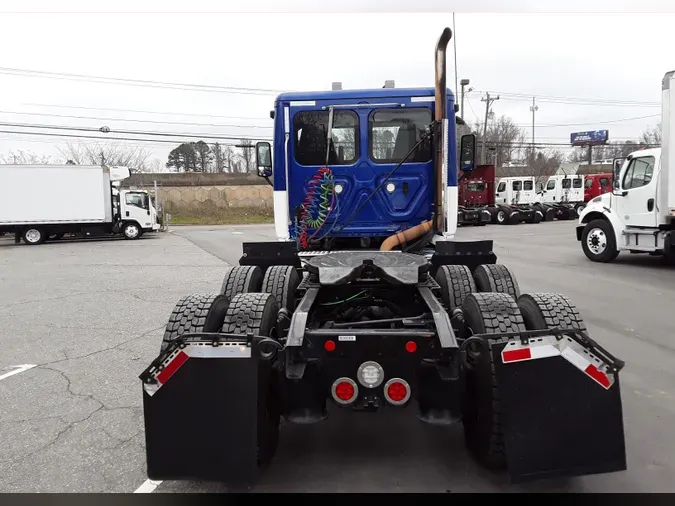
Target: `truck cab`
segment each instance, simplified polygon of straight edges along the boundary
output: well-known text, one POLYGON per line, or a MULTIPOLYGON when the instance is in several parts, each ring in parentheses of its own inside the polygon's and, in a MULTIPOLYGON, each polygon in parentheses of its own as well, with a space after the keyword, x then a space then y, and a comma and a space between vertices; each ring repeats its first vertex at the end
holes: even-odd
POLYGON ((550 204, 578 204, 584 202, 584 176, 580 175, 554 175, 549 177, 543 189, 540 193, 540 202, 550 204))
POLYGON ((157 211, 154 206, 147 191, 143 190, 131 190, 123 189, 118 191, 117 203, 118 215, 118 222, 122 228, 127 223, 137 223, 139 226, 138 230, 132 226, 124 234, 141 235, 146 232, 159 230, 160 226, 157 215, 157 211))
POLYGON ((675 165, 673 146, 675 139, 671 94, 675 84, 675 70, 665 75, 662 81, 662 147, 635 151, 620 163, 615 163, 612 191, 593 198, 580 215, 576 233, 585 254, 590 260, 598 262, 611 262, 623 251, 656 255, 665 255, 670 261, 675 258, 672 239, 675 228, 675 178, 671 173, 675 165))
POLYGON ((611 191, 613 182, 613 177, 612 173, 602 173, 598 174, 589 174, 584 176, 584 202, 587 203, 598 196, 611 191))
MULTIPOLYGON (((437 112, 433 88, 395 88, 388 86, 380 89, 319 91, 281 94, 277 97, 272 115, 275 123, 273 150, 268 143, 257 143, 256 151, 260 175, 266 177, 273 187, 276 235, 279 241, 301 240, 304 235, 318 244, 329 238, 354 246, 378 243, 398 232, 419 225, 434 214, 434 193, 437 189, 434 173, 435 156, 432 147, 431 133, 437 112)), ((439 162, 443 163, 443 199, 445 203, 445 236, 453 237, 457 223, 457 170, 448 170, 448 159, 439 162)), ((443 137, 447 139, 447 158, 456 161, 454 96, 448 88, 446 92, 446 117, 443 137)))
POLYGON ((533 204, 536 202, 535 181, 534 177, 531 176, 527 177, 510 177, 500 178, 499 182, 496 189, 495 204, 506 204, 510 205, 525 204, 533 204))

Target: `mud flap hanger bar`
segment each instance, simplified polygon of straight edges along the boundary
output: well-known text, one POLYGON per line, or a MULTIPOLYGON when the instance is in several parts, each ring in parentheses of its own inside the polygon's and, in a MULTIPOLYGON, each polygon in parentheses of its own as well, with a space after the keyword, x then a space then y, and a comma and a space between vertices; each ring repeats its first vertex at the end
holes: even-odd
MULTIPOLYGON (((274 345, 279 351, 283 351, 283 345, 267 336, 259 336, 251 334, 209 333, 204 332, 200 333, 186 333, 170 342, 167 348, 159 354, 143 372, 138 376, 144 384, 153 384, 162 383, 160 376, 177 357, 179 362, 184 362, 188 357, 201 358, 212 358, 225 357, 247 358, 251 356, 251 350, 254 340, 259 346, 266 344, 274 345), (235 353, 227 354, 213 350, 219 350, 238 348, 243 352, 235 356, 235 353), (184 359, 179 356, 181 352, 185 355, 184 359), (193 351, 188 348, 199 348, 193 351)), ((274 354, 261 351, 261 358, 265 359, 274 354)))
POLYGON ((549 329, 528 331, 493 334, 476 334, 471 337, 479 339, 484 341, 505 338, 509 339, 514 338, 519 338, 521 346, 531 344, 530 340, 543 337, 555 337, 556 341, 561 341, 566 337, 573 339, 576 343, 587 349, 601 360, 612 372, 617 373, 625 366, 625 362, 617 358, 606 350, 583 331, 572 329, 553 328, 549 329))

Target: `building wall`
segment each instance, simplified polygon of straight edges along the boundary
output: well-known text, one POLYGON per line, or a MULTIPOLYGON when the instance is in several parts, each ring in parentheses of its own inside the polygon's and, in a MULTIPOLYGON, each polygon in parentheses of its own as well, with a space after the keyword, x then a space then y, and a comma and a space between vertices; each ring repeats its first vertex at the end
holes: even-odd
POLYGON ((201 211, 215 208, 244 207, 273 208, 272 187, 261 178, 254 174, 202 173, 160 173, 158 174, 134 174, 123 182, 123 187, 153 190, 156 183, 159 202, 163 204, 166 211, 170 213, 180 210, 201 211))

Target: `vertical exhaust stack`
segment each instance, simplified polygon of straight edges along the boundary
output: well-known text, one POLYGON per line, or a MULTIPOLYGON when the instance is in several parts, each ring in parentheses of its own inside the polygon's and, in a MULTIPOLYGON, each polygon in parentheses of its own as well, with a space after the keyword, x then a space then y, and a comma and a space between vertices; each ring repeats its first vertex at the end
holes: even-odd
POLYGON ((434 168, 436 185, 435 200, 435 230, 445 230, 445 219, 443 209, 443 189, 445 185, 444 176, 445 170, 451 170, 446 166, 448 154, 447 137, 448 128, 447 121, 446 62, 446 48, 452 36, 451 28, 445 27, 436 45, 435 58, 435 116, 434 133, 435 153, 434 168))
POLYGON ((443 189, 445 184, 444 177, 444 167, 447 171, 448 139, 446 81, 446 48, 452 36, 452 31, 446 27, 442 33, 436 45, 435 62, 436 71, 435 86, 435 107, 434 140, 435 151, 434 168, 436 187, 434 208, 435 216, 434 220, 427 220, 413 227, 399 232, 385 239, 380 246, 380 250, 388 251, 411 242, 423 236, 431 231, 445 231, 445 218, 443 210, 443 189))

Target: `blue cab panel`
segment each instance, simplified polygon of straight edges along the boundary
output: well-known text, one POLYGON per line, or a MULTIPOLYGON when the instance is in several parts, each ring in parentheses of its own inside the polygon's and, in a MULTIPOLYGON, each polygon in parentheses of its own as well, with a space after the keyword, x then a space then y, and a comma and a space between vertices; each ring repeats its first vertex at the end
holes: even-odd
MULTIPOLYGON (((388 236, 397 231, 417 225, 432 216, 435 185, 433 174, 433 143, 429 135, 354 217, 355 212, 426 133, 433 131, 434 109, 434 88, 383 88, 369 90, 341 90, 314 92, 282 93, 275 101, 273 156, 274 162, 273 182, 275 191, 286 191, 288 196, 291 237, 295 238, 294 220, 305 199, 310 181, 321 167, 329 167, 342 191, 335 195, 334 206, 319 236, 364 237, 388 236), (327 134, 330 105, 334 108, 332 134, 333 141, 328 151, 327 134)), ((455 128, 454 95, 447 89, 448 147, 448 167, 455 167, 455 128)), ((447 186, 457 186, 456 170, 448 170, 447 186)))

